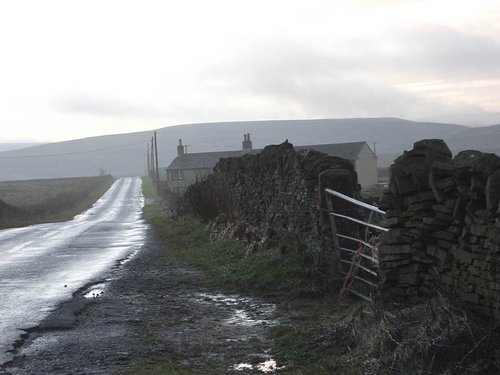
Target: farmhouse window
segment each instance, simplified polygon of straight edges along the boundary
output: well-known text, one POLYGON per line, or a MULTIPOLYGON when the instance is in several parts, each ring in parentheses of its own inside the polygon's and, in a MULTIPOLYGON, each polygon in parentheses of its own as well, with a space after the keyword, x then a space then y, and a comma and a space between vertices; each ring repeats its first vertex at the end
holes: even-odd
POLYGON ((184 179, 184 175, 183 170, 173 170, 172 173, 172 180, 182 180, 184 179))

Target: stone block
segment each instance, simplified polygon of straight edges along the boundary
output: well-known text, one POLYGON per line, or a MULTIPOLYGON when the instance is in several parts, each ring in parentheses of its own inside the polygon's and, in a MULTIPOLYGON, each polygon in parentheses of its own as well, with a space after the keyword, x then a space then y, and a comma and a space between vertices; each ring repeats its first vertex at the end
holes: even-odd
POLYGON ((484 271, 485 270, 489 271, 491 268, 488 262, 484 261, 485 260, 474 259, 472 263, 473 266, 484 271))
POLYGON ((407 213, 412 214, 415 212, 429 212, 435 204, 432 203, 434 202, 429 201, 425 201, 423 202, 414 203, 410 205, 409 205, 406 211, 407 213))
POLYGON ((437 188, 441 190, 454 189, 458 184, 456 177, 452 176, 450 177, 444 178, 439 180, 435 183, 437 188))
POLYGON ((456 248, 453 253, 453 257, 460 262, 466 264, 471 264, 474 258, 473 258, 472 254, 459 248, 456 248))
POLYGON ((425 201, 432 202, 434 203, 435 201, 434 195, 431 190, 427 192, 422 192, 410 195, 404 198, 403 201, 408 206, 413 204, 420 203, 425 201))
POLYGON ((497 212, 500 200, 500 171, 496 171, 496 172, 490 175, 487 180, 485 189, 486 203, 487 209, 491 211, 497 211, 497 212))
POLYGON ((434 259, 430 257, 426 254, 425 253, 421 255, 414 255, 412 258, 413 261, 424 265, 431 265, 435 264, 435 259, 434 259))
POLYGON ((455 235, 456 237, 454 238, 458 238, 458 237, 462 232, 463 230, 464 229, 456 225, 451 225, 446 228, 446 231, 451 233, 455 235))
POLYGON ((419 273, 404 273, 399 276, 399 281, 402 283, 415 286, 420 284, 421 282, 419 275, 419 273))
POLYGON ((437 248, 437 250, 434 255, 439 261, 440 261, 441 265, 447 264, 448 263, 450 258, 450 254, 448 251, 444 250, 441 248, 437 248))
POLYGON ((480 178, 472 175, 470 184, 471 182, 470 188, 471 192, 476 192, 483 193, 484 190, 486 185, 484 181, 480 178))
POLYGON ((454 175, 454 172, 455 168, 451 160, 447 160, 443 162, 434 161, 431 166, 431 173, 440 178, 437 180, 441 180, 454 175))
POLYGON ((422 223, 425 224, 430 225, 436 228, 437 227, 444 227, 449 222, 441 220, 436 217, 423 217, 422 219, 422 223))
POLYGON ((396 270, 389 269, 391 270, 384 269, 380 269, 379 272, 379 276, 382 284, 389 284, 394 282, 397 281, 399 276, 399 272, 396 270))
POLYGON ((445 206, 453 211, 456 205, 456 200, 457 202, 458 197, 451 197, 449 196, 443 203, 445 206))
POLYGON ((441 222, 443 226, 448 226, 449 224, 453 219, 451 215, 439 212, 438 211, 435 215, 435 218, 441 222))
POLYGON ((444 240, 438 240, 436 244, 441 248, 447 250, 445 251, 450 251, 454 248, 455 244, 456 243, 444 240))
POLYGON ((429 185, 434 196, 434 198, 437 202, 441 202, 445 200, 446 199, 446 195, 443 189, 439 188, 437 185, 437 178, 432 172, 429 176, 429 185))
POLYGON ((413 260, 409 258, 405 258, 407 259, 400 259, 393 261, 389 261, 383 260, 385 261, 380 261, 380 267, 378 268, 385 270, 385 271, 390 270, 396 270, 403 266, 405 266, 413 263, 413 260))
POLYGON ((495 298, 494 297, 494 291, 489 289, 486 284, 485 286, 479 286, 476 288, 476 292, 480 297, 480 302, 486 305, 490 305, 490 301, 495 298))
POLYGON ((387 245, 383 244, 380 250, 381 255, 382 254, 392 254, 390 255, 397 254, 411 254, 412 252, 411 246, 409 244, 393 245, 387 245))
POLYGON ((411 243, 412 248, 418 251, 421 250, 425 250, 426 246, 426 244, 422 241, 421 241, 418 240, 411 243))
POLYGON ((393 228, 399 226, 405 222, 404 218, 402 217, 393 216, 385 219, 381 221, 380 225, 387 228, 393 228))
MULTIPOLYGON (((319 174, 320 199, 322 207, 326 207, 326 196, 324 190, 327 188, 337 191, 345 195, 352 197, 357 190, 357 184, 356 175, 350 171, 342 169, 328 169, 319 174)), ((351 209, 351 205, 342 200, 333 198, 334 204, 336 210, 341 210, 345 207, 351 209)))
POLYGON ((476 236, 482 237, 486 237, 489 231, 489 229, 487 225, 483 225, 473 224, 469 226, 469 229, 470 233, 476 236))
POLYGON ((398 217, 402 214, 401 213, 399 209, 391 208, 386 210, 386 218, 398 217))
POLYGON ((456 235, 447 231, 441 230, 439 231, 435 231, 430 233, 430 236, 433 238, 440 240, 448 241, 451 242, 455 242, 457 239, 456 235))
POLYGON ((471 171, 473 167, 482 156, 483 154, 482 152, 475 150, 465 150, 458 153, 453 159, 453 164, 455 168, 455 171, 459 169, 464 169, 467 171, 471 171))
POLYGON ((382 240, 385 245, 396 244, 405 244, 409 243, 412 239, 407 230, 400 228, 395 228, 387 232, 382 235, 382 240))
POLYGON ((458 185, 456 189, 459 194, 459 196, 469 197, 471 195, 470 186, 470 180, 468 180, 466 185, 458 185))
POLYGON ((408 231, 413 237, 417 239, 424 240, 424 238, 427 234, 427 232, 425 231, 414 228, 409 228, 408 231))
POLYGON ((394 174, 391 178, 391 182, 389 186, 390 190, 393 194, 403 196, 417 192, 412 180, 408 176, 400 174, 394 174))
POLYGON ((481 275, 482 271, 479 269, 475 267, 471 266, 469 266, 468 271, 469 275, 475 276, 479 277, 481 275))
POLYGON ((433 155, 441 155, 445 157, 445 159, 451 159, 452 155, 450 150, 446 144, 442 139, 424 139, 414 143, 413 150, 421 150, 425 152, 429 152, 433 155))
POLYGON ((451 215, 453 213, 453 209, 444 204, 435 204, 431 206, 432 210, 437 213, 442 213, 447 215, 451 215))
POLYGON ((419 222, 407 221, 404 225, 406 228, 419 230, 422 231, 427 232, 435 228, 433 227, 435 226, 419 222))
POLYGON ((464 301, 469 302, 476 304, 480 303, 479 302, 479 297, 477 294, 473 293, 467 293, 463 292, 465 293, 459 293, 459 294, 464 301))
POLYGON ((486 222, 489 222, 492 218, 493 217, 492 212, 485 209, 479 209, 475 211, 474 212, 474 216, 486 222))
POLYGON ((494 253, 496 253, 500 252, 500 245, 498 242, 494 242, 489 239, 487 239, 484 244, 484 247, 494 253))
POLYGON ((422 264, 417 263, 413 263, 413 264, 402 267, 398 270, 402 273, 400 274, 414 273, 418 273, 425 272, 428 268, 428 267, 422 264))

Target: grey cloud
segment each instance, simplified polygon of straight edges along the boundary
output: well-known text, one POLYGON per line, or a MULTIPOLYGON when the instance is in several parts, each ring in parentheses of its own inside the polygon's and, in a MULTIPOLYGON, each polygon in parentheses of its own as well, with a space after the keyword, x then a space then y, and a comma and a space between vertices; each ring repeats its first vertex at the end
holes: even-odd
POLYGON ((424 25, 417 28, 401 31, 395 35, 387 37, 397 44, 402 52, 397 55, 388 56, 392 68, 407 69, 414 72, 418 72, 427 76, 435 76, 441 78, 452 77, 474 79, 486 78, 494 74, 500 73, 500 41, 472 33, 461 32, 448 27, 432 25, 424 25))
POLYGON ((58 110, 63 112, 84 114, 98 116, 121 117, 133 116, 136 117, 156 117, 164 115, 163 111, 153 107, 145 107, 133 105, 122 101, 113 99, 96 97, 78 93, 71 93, 63 96, 55 100, 55 105, 58 110))
POLYGON ((234 90, 238 92, 257 93, 261 94, 268 93, 286 93, 294 90, 301 86, 326 79, 339 78, 354 70, 362 68, 362 63, 358 60, 335 54, 330 55, 303 44, 288 41, 281 43, 257 43, 248 45, 244 53, 232 60, 218 66, 213 66, 205 69, 199 79, 207 88, 212 89, 234 90))
POLYGON ((289 44, 279 45, 268 45, 252 46, 248 55, 223 66, 205 71, 204 81, 210 90, 219 90, 230 94, 244 91, 251 95, 276 99, 281 102, 288 102, 299 111, 310 116, 405 116, 419 114, 437 106, 417 96, 392 87, 389 82, 384 82, 384 77, 376 74, 376 70, 358 56, 348 56, 325 54, 307 46, 289 44))

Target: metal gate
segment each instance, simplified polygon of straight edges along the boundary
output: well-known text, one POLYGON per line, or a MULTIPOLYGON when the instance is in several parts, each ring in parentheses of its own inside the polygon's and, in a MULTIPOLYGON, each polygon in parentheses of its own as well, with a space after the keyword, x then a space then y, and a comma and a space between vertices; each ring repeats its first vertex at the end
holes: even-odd
POLYGON ((385 217, 385 212, 374 206, 360 201, 330 189, 325 189, 328 211, 333 238, 334 250, 338 272, 345 277, 344 283, 339 295, 339 300, 345 297, 346 293, 351 293, 368 301, 372 301, 371 295, 374 287, 378 281, 378 253, 381 243, 381 234, 388 231, 388 229, 376 224, 385 217))

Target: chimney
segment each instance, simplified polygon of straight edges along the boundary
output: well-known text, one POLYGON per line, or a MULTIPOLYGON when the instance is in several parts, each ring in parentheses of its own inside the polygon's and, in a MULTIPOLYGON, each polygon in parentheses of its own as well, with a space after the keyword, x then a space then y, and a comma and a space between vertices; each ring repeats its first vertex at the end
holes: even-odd
POLYGON ((185 146, 182 145, 182 139, 179 139, 179 145, 177 146, 177 150, 178 156, 181 156, 185 154, 185 146))
POLYGON ((252 142, 250 138, 250 134, 248 133, 249 134, 244 134, 244 140, 242 144, 243 148, 244 151, 248 151, 252 150, 252 142))

